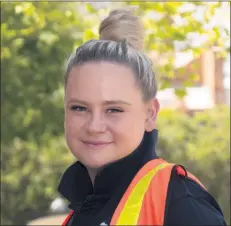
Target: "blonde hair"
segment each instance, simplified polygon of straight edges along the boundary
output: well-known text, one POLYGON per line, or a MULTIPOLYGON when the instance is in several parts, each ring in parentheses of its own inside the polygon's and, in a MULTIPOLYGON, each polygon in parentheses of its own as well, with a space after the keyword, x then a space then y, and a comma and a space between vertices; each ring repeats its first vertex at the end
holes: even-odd
POLYGON ((102 21, 100 25, 99 30, 100 39, 103 40, 113 40, 117 42, 120 42, 126 40, 127 44, 128 43, 134 48, 140 51, 142 51, 144 42, 144 29, 143 25, 138 17, 134 15, 134 8, 129 8, 127 9, 119 9, 111 11, 108 17, 107 17, 102 21))
POLYGON ((129 8, 127 9, 119 9, 111 11, 109 15, 101 23, 99 27, 99 33, 100 39, 87 41, 76 49, 75 53, 73 53, 67 61, 65 77, 65 86, 68 79, 68 75, 72 68, 83 63, 95 61, 107 61, 128 66, 133 70, 136 79, 140 85, 141 90, 145 101, 153 98, 156 96, 157 86, 155 75, 152 69, 152 63, 150 60, 142 50, 144 41, 144 29, 139 17, 134 15, 134 10, 129 8))

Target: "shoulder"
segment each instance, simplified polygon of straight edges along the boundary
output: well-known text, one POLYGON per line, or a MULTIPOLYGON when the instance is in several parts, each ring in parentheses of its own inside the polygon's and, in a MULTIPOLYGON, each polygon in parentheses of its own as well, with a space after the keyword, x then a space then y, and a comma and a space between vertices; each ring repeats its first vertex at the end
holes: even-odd
POLYGON ((178 175, 178 174, 173 166, 172 172, 170 178, 168 191, 166 203, 165 216, 165 225, 222 225, 226 225, 224 219, 221 209, 217 202, 209 192, 199 184, 192 179, 186 176, 178 175))

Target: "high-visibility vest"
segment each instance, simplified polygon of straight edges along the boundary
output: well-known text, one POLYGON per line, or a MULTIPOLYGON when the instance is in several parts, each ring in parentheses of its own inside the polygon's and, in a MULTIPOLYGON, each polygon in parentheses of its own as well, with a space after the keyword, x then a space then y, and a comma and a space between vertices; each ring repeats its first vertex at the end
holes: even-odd
MULTIPOLYGON (((130 184, 119 203, 113 215, 110 225, 164 225, 165 209, 168 187, 172 170, 175 164, 168 163, 162 159, 154 159, 149 162, 142 167, 136 175, 130 184)), ((187 176, 199 184, 204 188, 204 187, 198 179, 190 173, 184 170, 184 168, 176 164, 176 170, 179 175, 187 176)), ((62 226, 66 226, 68 222, 74 213, 72 210, 63 223, 62 226)))

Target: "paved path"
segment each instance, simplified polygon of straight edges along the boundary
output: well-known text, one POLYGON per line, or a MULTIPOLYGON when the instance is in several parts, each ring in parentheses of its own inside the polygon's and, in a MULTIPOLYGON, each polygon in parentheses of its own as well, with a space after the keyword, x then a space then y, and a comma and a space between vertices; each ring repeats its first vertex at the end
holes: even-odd
POLYGON ((46 226, 51 225, 57 225, 55 226, 59 225, 61 226, 64 220, 67 216, 69 214, 63 214, 61 215, 48 216, 44 217, 38 218, 27 223, 29 224, 27 224, 28 226, 35 225, 48 225, 46 226))

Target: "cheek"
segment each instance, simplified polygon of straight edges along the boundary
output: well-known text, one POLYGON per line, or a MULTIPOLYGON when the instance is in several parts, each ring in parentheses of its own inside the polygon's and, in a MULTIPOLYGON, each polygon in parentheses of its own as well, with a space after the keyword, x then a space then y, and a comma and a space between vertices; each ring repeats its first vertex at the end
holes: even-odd
POLYGON ((123 117, 123 118, 119 120, 111 126, 112 133, 114 134, 115 138, 118 142, 117 145, 127 146, 127 149, 129 145, 132 148, 136 148, 136 144, 138 146, 143 137, 143 136, 145 129, 145 125, 144 120, 141 116, 139 117, 128 115, 127 117, 123 117))
POLYGON ((119 129, 114 131, 114 135, 115 141, 116 151, 113 153, 118 156, 116 157, 119 159, 124 157, 130 154, 138 147, 142 140, 144 134, 144 130, 143 128, 139 129, 138 128, 134 129, 130 129, 128 126, 128 128, 123 130, 119 130, 119 129))
POLYGON ((84 123, 84 119, 80 117, 78 117, 72 114, 68 113, 65 116, 64 124, 65 130, 66 135, 71 136, 71 135, 75 135, 76 136, 82 128, 84 123))

